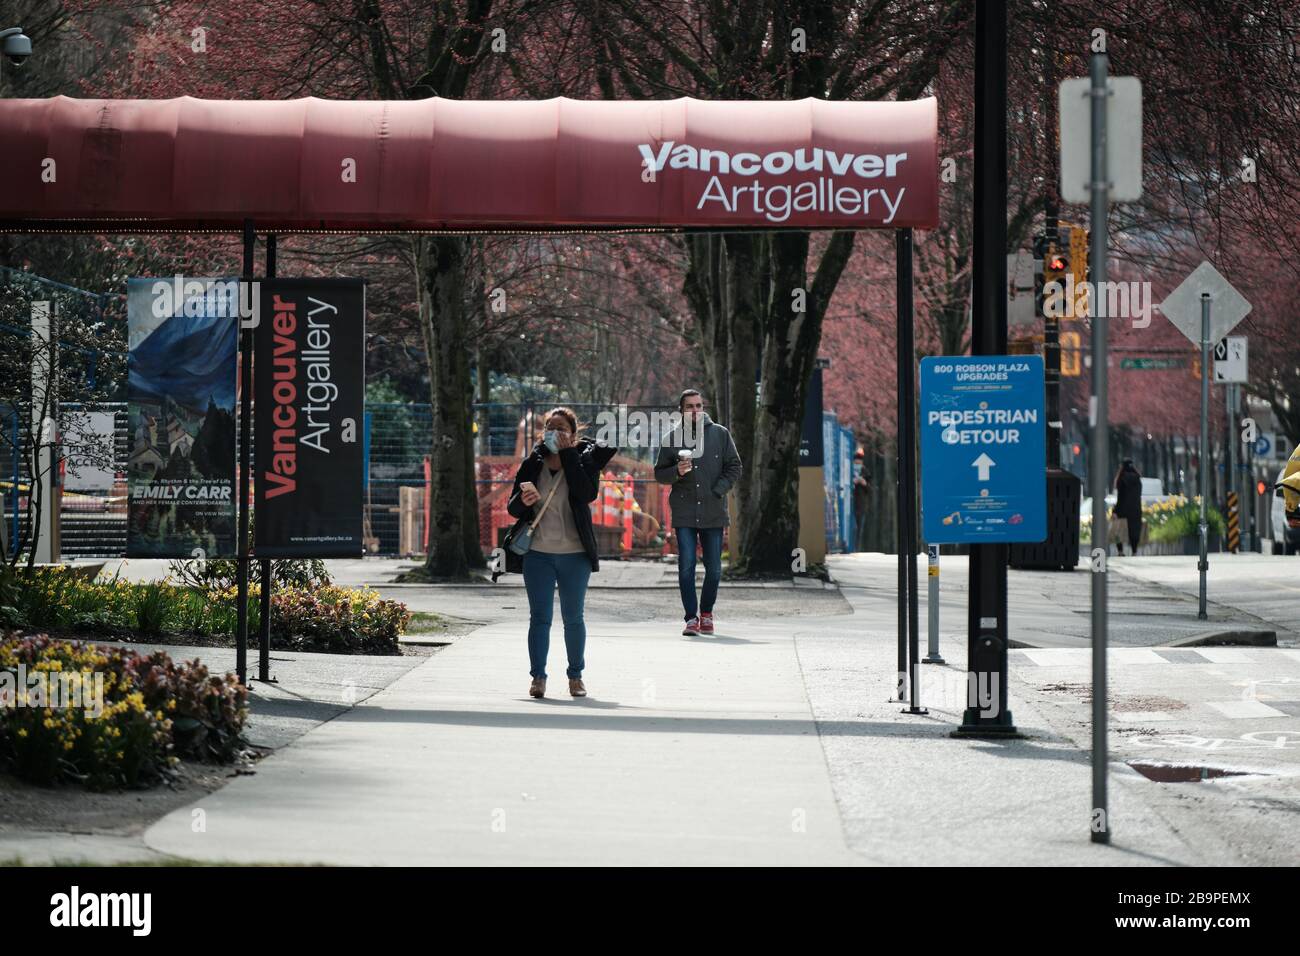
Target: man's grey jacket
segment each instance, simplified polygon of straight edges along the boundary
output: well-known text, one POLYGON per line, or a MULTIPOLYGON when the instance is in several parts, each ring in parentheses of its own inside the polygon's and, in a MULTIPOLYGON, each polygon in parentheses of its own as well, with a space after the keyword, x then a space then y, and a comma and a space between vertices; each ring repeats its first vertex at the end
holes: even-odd
POLYGON ((680 426, 664 438, 656 460, 655 477, 658 482, 673 486, 669 498, 673 527, 716 528, 729 526, 729 518, 726 495, 742 474, 743 466, 730 432, 725 427, 713 422, 706 413, 700 416, 702 433, 688 428, 685 441, 680 426), (692 470, 680 477, 677 472, 678 451, 688 447, 692 452, 692 470))

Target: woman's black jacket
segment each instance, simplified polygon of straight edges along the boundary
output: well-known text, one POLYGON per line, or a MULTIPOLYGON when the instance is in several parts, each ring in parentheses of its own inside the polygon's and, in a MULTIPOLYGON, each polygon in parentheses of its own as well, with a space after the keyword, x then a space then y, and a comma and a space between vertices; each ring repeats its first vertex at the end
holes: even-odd
MULTIPOLYGON (((569 501, 578 535, 594 572, 599 570, 597 542, 594 534, 590 505, 598 496, 602 468, 616 454, 617 448, 597 445, 594 440, 583 438, 572 447, 560 450, 559 457, 567 485, 569 501)), ((520 484, 529 480, 536 486, 547 455, 545 445, 539 442, 531 454, 523 460, 517 471, 507 509, 509 514, 517 519, 515 528, 532 521, 541 505, 527 506, 522 503, 520 484)), ((507 549, 505 571, 509 573, 522 573, 523 557, 507 549)), ((493 581, 499 576, 498 572, 493 574, 493 581)))
POLYGON ((1140 474, 1132 469, 1121 469, 1116 481, 1116 504, 1113 510, 1116 517, 1128 519, 1140 519, 1142 515, 1142 486, 1140 474))

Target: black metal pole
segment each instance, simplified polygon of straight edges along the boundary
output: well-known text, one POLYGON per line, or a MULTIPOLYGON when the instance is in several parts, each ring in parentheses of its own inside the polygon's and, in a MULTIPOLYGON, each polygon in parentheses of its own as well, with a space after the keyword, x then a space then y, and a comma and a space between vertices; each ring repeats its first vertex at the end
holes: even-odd
MULTIPOLYGON (((1044 372, 1045 376, 1047 469, 1054 470, 1060 469, 1061 420, 1060 405, 1061 370, 1060 323, 1056 310, 1044 311, 1044 372)), ((1050 195, 1046 202, 1045 233, 1048 239, 1048 255, 1059 249, 1062 243, 1059 226, 1059 214, 1053 187, 1049 186, 1050 195)))
POLYGON ((908 492, 915 487, 909 476, 909 465, 914 438, 908 429, 908 411, 911 405, 907 372, 911 359, 913 335, 912 328, 911 229, 896 230, 896 268, 897 350, 896 388, 899 425, 896 440, 896 539, 898 560, 897 577, 898 626, 897 633, 897 700, 909 701, 909 622, 912 611, 908 567, 913 561, 908 532, 914 522, 910 504, 914 496, 908 492))
MULTIPOLYGON (((263 682, 271 681, 269 666, 271 618, 271 601, 273 584, 272 575, 272 564, 270 558, 261 558, 260 563, 260 604, 259 627, 259 680, 263 682)), ((266 279, 273 279, 276 274, 277 236, 269 232, 266 239, 266 279)))
MULTIPOLYGON (((248 494, 251 471, 250 465, 251 447, 250 437, 252 377, 251 372, 252 344, 252 331, 240 316, 240 369, 239 466, 237 503, 238 529, 237 554, 237 675, 240 682, 247 684, 248 602, 249 561, 249 519, 248 494)), ((254 274, 254 255, 255 237, 253 221, 245 218, 243 230, 243 282, 251 282, 254 274)))
POLYGON ((927 712, 920 706, 919 597, 916 556, 917 551, 916 384, 916 361, 914 340, 913 289, 913 230, 905 227, 897 232, 897 270, 900 379, 900 436, 901 460, 906 474, 899 481, 906 518, 902 538, 906 569, 908 658, 907 671, 909 678, 908 713, 922 714, 927 712))
MULTIPOLYGON (((1006 7, 1001 0, 977 0, 975 30, 974 217, 972 355, 1006 355, 1007 341, 1006 287, 1007 219, 1006 101, 1006 7)), ((1004 736, 1016 734, 1007 700, 1007 580, 1008 546, 1004 544, 971 545, 968 576, 968 666, 979 699, 968 701, 959 734, 1004 736)))

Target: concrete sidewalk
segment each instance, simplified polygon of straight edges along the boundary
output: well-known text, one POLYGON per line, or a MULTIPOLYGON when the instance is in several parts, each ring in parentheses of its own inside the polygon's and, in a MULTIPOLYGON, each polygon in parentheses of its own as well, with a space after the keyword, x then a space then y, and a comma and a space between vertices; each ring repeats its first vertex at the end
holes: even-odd
POLYGON ((258 771, 164 818, 144 834, 149 848, 204 861, 359 864, 851 864, 862 861, 848 850, 789 629, 730 629, 710 639, 685 639, 673 628, 591 623, 586 671, 591 697, 575 701, 568 697, 559 627, 553 636, 548 699, 529 699, 523 622, 489 626, 447 648, 379 693, 260 763, 258 771), (196 833, 193 823, 195 810, 203 810, 207 828, 196 833))
POLYGON ((881 557, 839 562, 853 614, 738 620, 746 601, 724 589, 720 632, 713 638, 683 639, 675 625, 590 618, 586 676, 592 696, 578 702, 567 697, 560 628, 552 636, 550 699, 529 700, 523 614, 468 635, 370 698, 261 762, 257 772, 165 817, 144 833, 145 844, 161 853, 208 861, 355 864, 736 864, 801 865, 904 864, 1157 865, 1234 862, 1243 858, 1215 832, 1213 807, 1190 808, 1122 763, 1113 764, 1110 807, 1116 838, 1109 848, 1088 841, 1090 770, 1077 726, 1054 723, 1037 690, 1013 674, 1011 707, 1023 740, 994 742, 951 739, 965 703, 964 634, 943 638, 948 667, 926 668, 926 716, 907 715, 892 697, 895 670, 894 599, 881 557))

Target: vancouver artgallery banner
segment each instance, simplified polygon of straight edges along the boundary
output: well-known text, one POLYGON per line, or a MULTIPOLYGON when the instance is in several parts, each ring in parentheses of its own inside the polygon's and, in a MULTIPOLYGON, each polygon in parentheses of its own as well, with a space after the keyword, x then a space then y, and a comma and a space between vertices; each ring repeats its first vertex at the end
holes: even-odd
POLYGON ((262 281, 254 363, 256 415, 255 483, 257 500, 254 553, 258 557, 357 557, 362 555, 364 384, 364 282, 359 279, 275 279, 262 281))
POLYGON ((229 557, 235 555, 235 414, 240 283, 231 279, 138 279, 128 279, 128 426, 129 432, 127 557, 229 557))

